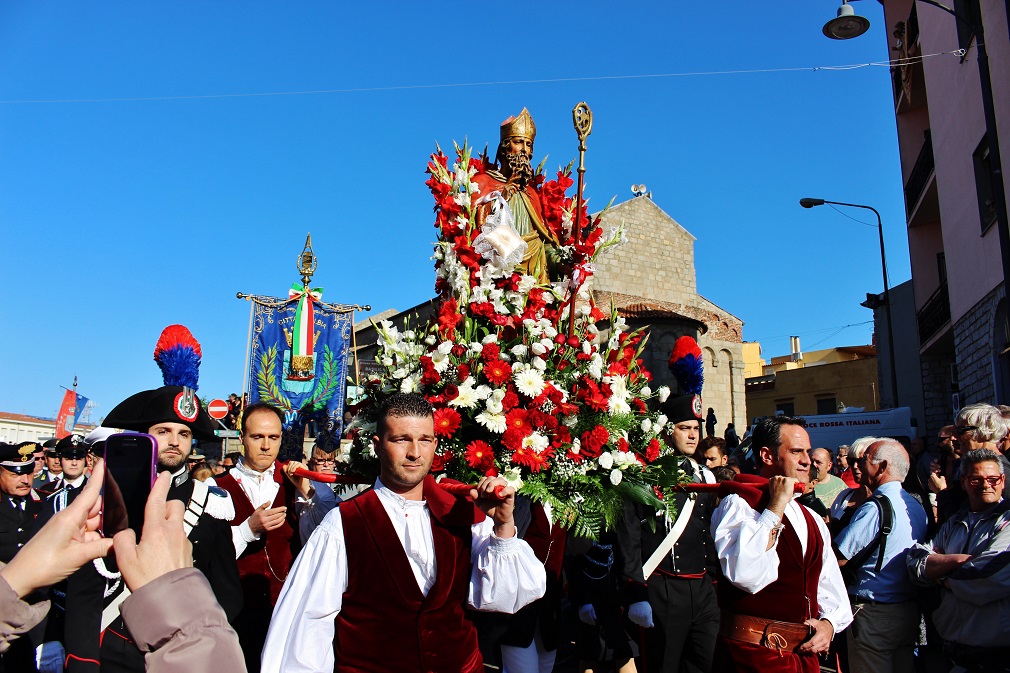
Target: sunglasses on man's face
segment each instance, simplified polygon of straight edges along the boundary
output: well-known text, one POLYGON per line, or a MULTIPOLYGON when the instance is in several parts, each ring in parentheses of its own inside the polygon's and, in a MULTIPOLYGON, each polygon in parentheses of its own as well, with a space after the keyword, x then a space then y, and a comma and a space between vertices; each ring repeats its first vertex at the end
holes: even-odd
POLYGON ((956 426, 953 432, 957 435, 961 435, 978 430, 979 428, 978 426, 968 425, 962 426, 956 426))
POLYGON ((997 475, 999 476, 976 477, 968 477, 967 480, 968 485, 975 488, 981 487, 985 483, 992 487, 998 486, 1004 480, 1004 475, 997 475))

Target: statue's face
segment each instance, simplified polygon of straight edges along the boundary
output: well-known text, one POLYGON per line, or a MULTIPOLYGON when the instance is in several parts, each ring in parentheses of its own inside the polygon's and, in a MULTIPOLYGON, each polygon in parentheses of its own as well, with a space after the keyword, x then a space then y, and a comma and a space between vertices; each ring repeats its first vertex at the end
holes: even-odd
POLYGON ((512 136, 508 142, 509 152, 513 154, 522 154, 528 158, 532 158, 533 145, 533 141, 524 137, 512 136))

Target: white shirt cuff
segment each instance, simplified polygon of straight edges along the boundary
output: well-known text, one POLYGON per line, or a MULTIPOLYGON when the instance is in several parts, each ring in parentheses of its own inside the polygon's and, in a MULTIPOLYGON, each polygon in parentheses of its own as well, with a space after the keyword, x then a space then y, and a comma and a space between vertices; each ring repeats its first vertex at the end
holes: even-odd
POLYGON ((765 509, 759 517, 758 522, 761 526, 762 525, 770 530, 782 523, 782 518, 770 510, 765 509))

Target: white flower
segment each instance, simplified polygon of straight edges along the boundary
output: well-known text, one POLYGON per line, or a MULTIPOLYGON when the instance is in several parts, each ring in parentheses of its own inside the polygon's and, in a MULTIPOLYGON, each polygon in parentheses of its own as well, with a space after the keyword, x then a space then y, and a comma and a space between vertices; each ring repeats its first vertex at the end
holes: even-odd
POLYGON ((580 453, 581 445, 580 439, 577 437, 573 439, 571 449, 570 448, 571 453, 578 455, 580 453))
POLYGON ((444 373, 445 371, 451 363, 448 355, 443 353, 439 350, 437 350, 432 353, 431 357, 434 369, 439 373, 444 373))
POLYGON ((641 423, 641 428, 644 433, 650 433, 652 429, 652 421, 648 418, 644 418, 641 423))
POLYGON ((394 363, 394 359, 388 356, 383 356, 381 360, 382 366, 387 367, 391 367, 394 363))
POLYGON ((628 329, 626 321, 623 316, 618 316, 614 323, 614 329, 618 332, 625 331, 628 329))
POLYGON ((456 398, 448 402, 448 405, 459 408, 469 409, 475 407, 478 401, 477 395, 473 387, 473 379, 468 377, 466 381, 458 386, 458 394, 456 398))
POLYGON ((481 353, 483 348, 482 344, 474 342, 474 343, 469 344, 469 348, 472 352, 477 354, 481 353))
POLYGON ((539 357, 534 357, 531 362, 534 368, 535 368, 541 372, 544 372, 546 369, 546 361, 539 357))
POLYGON ((506 390, 501 388, 497 388, 491 393, 490 398, 500 403, 504 398, 506 394, 506 390))
POLYGON ((591 334, 592 335, 596 335, 599 333, 599 329, 594 325, 596 324, 589 324, 586 329, 587 333, 591 334))
POLYGON ((515 357, 520 358, 526 356, 528 349, 526 345, 522 344, 517 344, 511 348, 511 352, 515 357))
POLYGON ((404 339, 409 340, 414 340, 416 335, 414 331, 412 330, 408 330, 403 333, 404 339))
POLYGON ((500 476, 504 478, 507 484, 512 487, 517 491, 522 488, 524 482, 521 477, 521 469, 518 467, 513 467, 504 471, 500 476))
POLYGON ((536 286, 537 282, 536 278, 530 275, 523 274, 518 285, 518 291, 523 294, 527 294, 536 286))
POLYGON ((486 408, 489 413, 494 414, 501 414, 503 411, 503 406, 500 400, 493 399, 495 397, 490 397, 486 403, 486 408))
POLYGON ((582 352, 588 356, 592 351, 592 344, 588 341, 583 341, 581 347, 582 352))
POLYGON ((548 351, 554 348, 555 342, 552 340, 554 339, 542 338, 539 343, 548 351))
POLYGON ((538 432, 533 432, 522 440, 522 447, 528 449, 532 449, 535 453, 540 454, 549 446, 550 442, 548 438, 538 432))
POLYGON ((437 349, 440 354, 446 355, 450 354, 454 344, 451 340, 446 340, 438 345, 437 349))
MULTIPOLYGON (((569 415, 562 416, 562 423, 567 427, 572 428, 577 424, 578 420, 578 416, 574 414, 569 415)), ((574 440, 578 442, 578 439, 574 440)))
POLYGON ((651 396, 652 392, 651 388, 647 385, 641 389, 641 390, 640 394, 644 397, 646 397, 651 396))
POLYGON ((397 379, 402 379, 408 376, 408 373, 406 369, 401 367, 393 371, 392 376, 397 379))
POLYGON ((496 414, 485 411, 478 414, 475 418, 476 421, 494 433, 500 434, 504 433, 507 428, 507 424, 505 416, 501 414, 496 414))
POLYGON ((669 397, 671 392, 670 387, 663 385, 658 390, 658 398, 660 403, 665 403, 669 397))
POLYGON ((616 486, 620 484, 622 480, 623 475, 620 469, 613 469, 610 474, 610 480, 612 485, 616 486))
POLYGON ((661 431, 667 425, 668 417, 664 414, 660 414, 657 418, 655 424, 657 431, 661 431))
POLYGON ((598 380, 603 376, 603 360, 599 353, 593 355, 588 367, 588 372, 593 379, 598 380))
POLYGON ((536 355, 542 355, 546 353, 548 349, 539 341, 532 344, 531 348, 532 352, 536 355))
POLYGON ((409 393, 416 392, 419 386, 420 376, 418 372, 403 379, 401 383, 400 390, 401 393, 409 393))
POLYGON ((435 345, 437 339, 435 335, 429 335, 425 337, 424 342, 426 345, 431 346, 435 345))
POLYGON ((613 415, 630 413, 631 409, 627 401, 616 396, 612 396, 609 401, 608 408, 609 412, 613 415))
POLYGON ((541 394, 545 387, 545 382, 541 373, 530 367, 526 367, 514 373, 513 377, 518 391, 523 394, 532 398, 541 394))
POLYGON ((492 388, 484 384, 480 384, 475 390, 475 393, 478 399, 482 400, 486 400, 490 396, 492 392, 492 388))
POLYGON ((492 333, 486 336, 482 339, 482 344, 488 344, 497 342, 498 336, 492 333))
POLYGON ((558 332, 553 326, 548 323, 544 326, 543 333, 548 339, 552 339, 557 336, 558 332))
POLYGON ((601 468, 605 470, 611 469, 613 466, 613 458, 609 452, 600 455, 598 459, 598 463, 601 468))

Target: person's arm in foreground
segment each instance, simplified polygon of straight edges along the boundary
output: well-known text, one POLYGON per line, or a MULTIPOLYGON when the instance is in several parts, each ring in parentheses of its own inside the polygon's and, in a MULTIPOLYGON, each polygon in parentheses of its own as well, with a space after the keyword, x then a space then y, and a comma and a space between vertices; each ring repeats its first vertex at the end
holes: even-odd
POLYGON ((45 601, 36 605, 29 605, 20 599, 37 589, 50 586, 65 579, 84 564, 107 554, 112 544, 112 540, 102 539, 97 531, 100 520, 100 495, 104 472, 103 465, 100 460, 95 467, 94 475, 71 505, 51 518, 0 572, 0 653, 9 647, 9 642, 39 623, 48 612, 49 602, 45 601))
POLYGON ((179 501, 165 502, 172 479, 166 471, 159 475, 146 505, 142 541, 138 544, 131 528, 119 533, 114 538, 116 556, 124 581, 133 593, 122 605, 121 614, 139 649, 146 653, 146 670, 155 673, 245 673, 246 669, 238 638, 202 573, 192 567, 192 546, 183 529, 184 504, 179 501))
POLYGON ((515 490, 499 478, 483 477, 471 494, 475 505, 489 517, 471 528, 472 541, 471 552, 472 569, 468 603, 477 610, 513 614, 523 607, 542 597, 546 590, 546 572, 543 564, 536 556, 529 544, 517 536, 513 516, 515 490), (504 486, 504 500, 499 499, 493 492, 500 486, 504 486))

